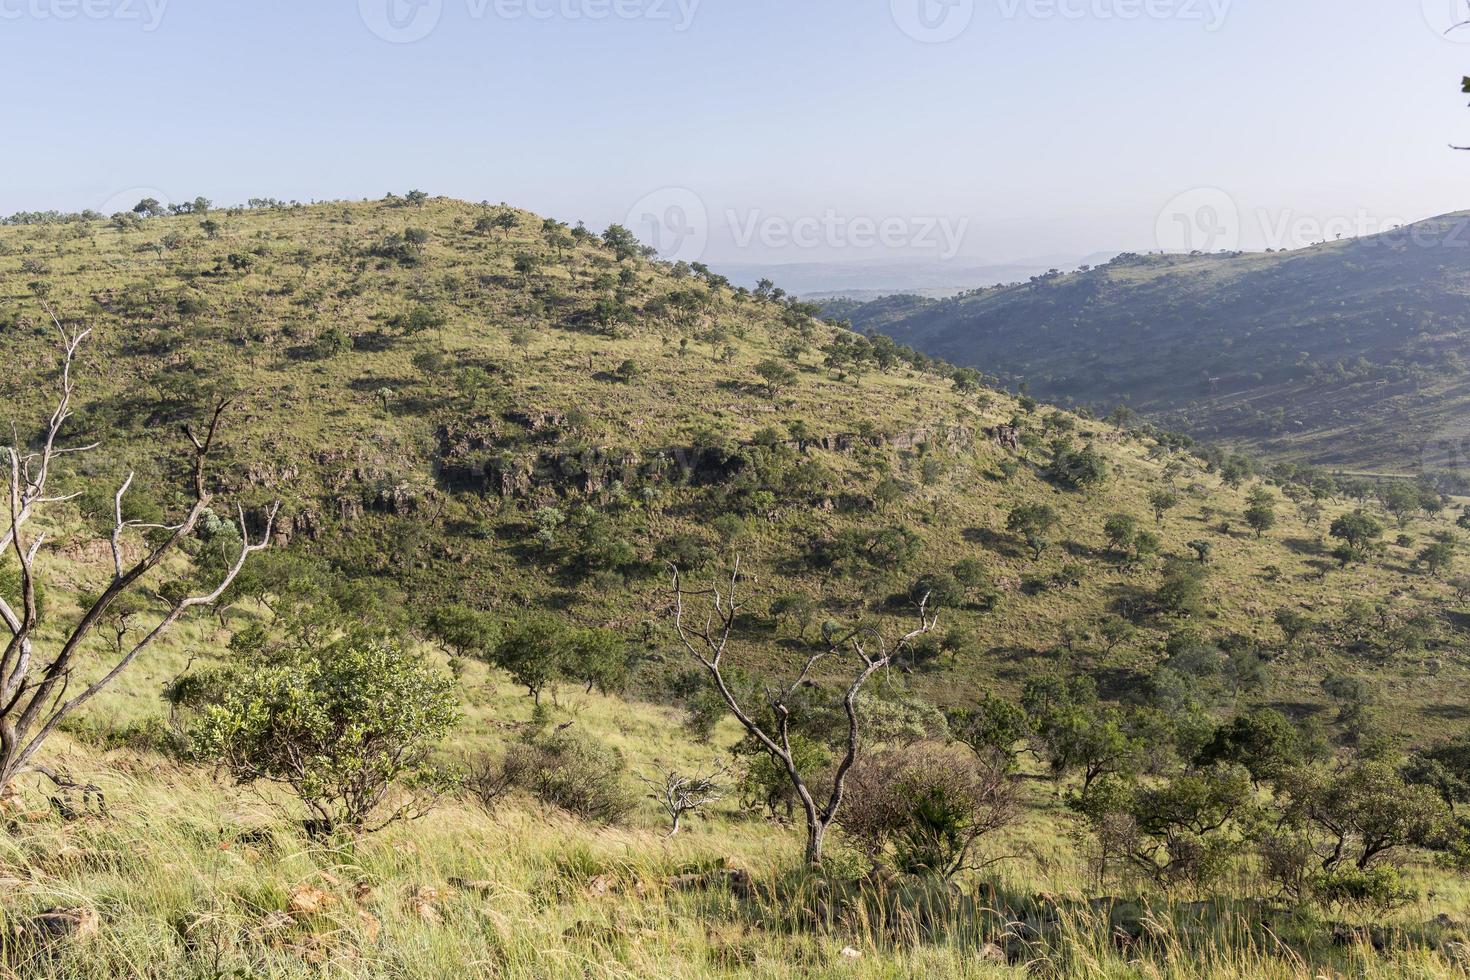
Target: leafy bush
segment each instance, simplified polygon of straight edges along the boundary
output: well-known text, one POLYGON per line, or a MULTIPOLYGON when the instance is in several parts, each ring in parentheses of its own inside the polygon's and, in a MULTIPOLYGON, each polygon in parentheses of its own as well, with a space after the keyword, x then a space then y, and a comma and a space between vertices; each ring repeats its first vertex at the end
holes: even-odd
POLYGON ((1397 868, 1385 865, 1362 869, 1354 867, 1341 867, 1319 874, 1312 883, 1313 893, 1322 904, 1329 907, 1355 909, 1381 915, 1414 901, 1418 894, 1405 884, 1397 868))
POLYGON ((388 811, 372 829, 423 812, 437 794, 440 774, 428 761, 433 745, 450 732, 458 716, 453 681, 395 642, 351 634, 336 642, 312 650, 292 646, 258 661, 201 678, 196 694, 204 707, 192 733, 195 750, 203 757, 217 761, 238 783, 272 782, 288 786, 317 818, 317 827, 364 829, 386 805, 388 811), (410 789, 407 799, 390 806, 387 799, 395 785, 410 789))

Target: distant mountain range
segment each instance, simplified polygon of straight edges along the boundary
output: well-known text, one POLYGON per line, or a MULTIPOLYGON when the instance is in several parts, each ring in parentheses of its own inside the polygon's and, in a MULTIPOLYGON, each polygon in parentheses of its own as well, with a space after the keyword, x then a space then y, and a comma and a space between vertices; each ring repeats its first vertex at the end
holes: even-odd
POLYGON ((762 278, 768 278, 791 294, 808 299, 842 298, 855 299, 874 299, 893 293, 906 293, 934 298, 952 296, 981 285, 1023 282, 1054 269, 1071 270, 1085 263, 1105 260, 1107 255, 1083 256, 1072 255, 1029 258, 1001 264, 980 264, 958 260, 923 260, 790 263, 786 264, 718 263, 719 270, 737 284, 752 287, 762 278))
POLYGON ((1410 471, 1421 467, 1470 470, 1470 379, 1465 358, 1470 342, 1470 211, 1442 216, 1375 236, 1280 252, 1176 255, 1125 254, 1072 274, 1040 274, 1020 285, 976 289, 944 300, 915 295, 829 302, 828 312, 955 362, 975 366, 1013 385, 1025 381, 1037 397, 1106 410, 1121 403, 1202 437, 1243 444, 1269 455, 1341 466, 1410 471))

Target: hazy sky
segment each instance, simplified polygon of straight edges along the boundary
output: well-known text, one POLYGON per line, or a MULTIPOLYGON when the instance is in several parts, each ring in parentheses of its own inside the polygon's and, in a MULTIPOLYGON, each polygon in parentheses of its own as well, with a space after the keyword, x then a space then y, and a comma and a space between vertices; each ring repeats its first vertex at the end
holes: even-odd
POLYGON ((1458 80, 1470 71, 1470 29, 1445 40, 1458 0, 0 0, 0 53, 13 89, 3 113, 8 145, 0 163, 0 211, 130 207, 142 190, 169 199, 376 197, 413 188, 475 200, 502 201, 598 227, 623 220, 670 252, 717 262, 862 261, 896 256, 990 261, 1128 249, 1292 245, 1470 206, 1470 154, 1450 152, 1450 141, 1470 143, 1470 112, 1458 80))

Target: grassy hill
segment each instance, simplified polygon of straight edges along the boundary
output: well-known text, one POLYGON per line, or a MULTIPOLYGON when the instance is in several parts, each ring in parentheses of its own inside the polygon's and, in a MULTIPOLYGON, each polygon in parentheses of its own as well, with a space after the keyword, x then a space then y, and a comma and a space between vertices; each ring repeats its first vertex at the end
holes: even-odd
MULTIPOLYGON (((1443 603, 1449 590, 1407 566, 1432 525, 1418 522, 1382 564, 1333 572, 1324 526, 1352 500, 1327 501, 1327 516, 1310 527, 1285 510, 1279 527, 1258 540, 1241 523, 1247 487, 1230 488, 1193 456, 1164 451, 1148 436, 1039 410, 1027 418, 1037 444, 1018 455, 998 445, 988 431, 1023 412, 1004 394, 957 392, 947 378, 898 361, 887 369, 826 368, 823 349, 840 333, 780 303, 749 297, 635 256, 622 260, 592 236, 558 248, 548 244, 538 217, 439 199, 414 207, 399 201, 214 212, 215 238, 193 217, 154 218, 124 230, 103 222, 0 229, 0 292, 7 298, 5 340, 19 369, 5 378, 7 403, 35 416, 44 405, 21 397, 54 362, 54 342, 29 283, 48 282, 47 303, 98 331, 87 349, 78 437, 103 440, 112 478, 127 464, 163 486, 182 439, 175 428, 217 390, 237 397, 224 445, 225 488, 250 506, 285 500, 282 540, 327 556, 349 574, 389 583, 415 602, 450 599, 501 612, 547 603, 579 621, 657 638, 668 556, 709 575, 737 552, 760 571, 763 596, 804 591, 831 617, 903 614, 891 601, 919 577, 979 557, 1000 597, 991 610, 954 610, 951 624, 978 638, 915 682, 952 702, 1000 684, 1014 688, 1058 648, 1105 617, 1130 590, 1147 591, 1158 582, 1159 559, 1119 563, 1106 553, 1102 518, 1123 511, 1152 526, 1148 493, 1170 481, 1184 502, 1159 525, 1163 554, 1190 555, 1188 541, 1212 536, 1210 631, 1278 643, 1270 617, 1280 606, 1311 610, 1325 625, 1349 600, 1405 591, 1405 602, 1443 603), (1067 490, 1046 477, 1044 440, 1056 437, 1101 451, 1109 479, 1088 493, 1067 490), (1048 501, 1061 516, 1054 546, 1036 561, 1004 527, 1013 506, 1048 501), (897 561, 829 557, 845 534, 899 527, 913 535, 897 561), (796 365, 796 378, 773 396, 754 368, 772 358, 796 365), (511 214, 515 226, 475 231, 481 217, 511 214), (399 255, 394 244, 413 228, 428 240, 399 255), (537 513, 561 523, 541 537, 537 513)), ((1418 663, 1379 664, 1426 727, 1443 723, 1424 697, 1455 701, 1470 673, 1427 677, 1418 663)), ((1317 702, 1315 679, 1333 662, 1282 666, 1274 700, 1317 702)), ((1129 654, 1145 667, 1175 622, 1146 623, 1129 654)), ((784 635, 756 636, 756 656, 781 658, 784 635)), ((1455 620, 1440 617, 1441 643, 1459 635, 1455 620)))
POLYGON ((930 353, 980 368, 1011 381, 1026 380, 1037 397, 1109 409, 1120 402, 1202 438, 1246 444, 1270 456, 1344 467, 1417 473, 1422 460, 1428 469, 1464 469, 1463 428, 1467 391, 1463 358, 1470 294, 1465 262, 1467 214, 1453 214, 1361 239, 1329 242, 1293 251, 1207 255, 1125 255, 1086 271, 980 290, 949 300, 886 299, 867 306, 834 311, 930 353))
MULTIPOLYGON (((1408 513, 1369 559, 1338 567, 1327 526, 1360 506, 1390 524, 1378 503, 1354 500, 1304 470, 1247 478, 1147 427, 1127 429, 952 382, 952 368, 814 320, 806 307, 731 288, 716 273, 656 263, 619 237, 576 232, 507 207, 399 198, 381 202, 258 207, 133 221, 83 220, 0 228, 1 402, 24 428, 49 408, 34 385, 54 372, 56 349, 41 303, 96 329, 78 369, 82 396, 73 436, 104 443, 69 485, 106 486, 132 468, 168 509, 184 423, 218 393, 234 396, 219 467, 225 504, 286 503, 277 544, 318 558, 414 631, 444 603, 464 603, 509 623, 533 608, 615 633, 637 664, 625 699, 567 686, 540 712, 499 673, 470 663, 460 681, 465 716, 442 753, 461 760, 565 721, 622 750, 632 773, 666 762, 704 771, 726 762, 738 733, 727 717, 707 743, 687 733, 689 660, 669 635, 668 561, 708 579, 738 554, 754 576, 732 659, 754 678, 792 677, 829 620, 897 628, 915 581, 976 562, 983 571, 912 668, 883 676, 874 695, 962 709, 1054 674, 1091 676, 1109 703, 1153 703, 1183 677, 1212 720, 1263 704, 1336 739, 1342 711, 1325 678, 1363 679, 1379 729, 1398 750, 1464 730, 1470 691, 1463 594, 1452 567, 1432 575, 1414 559, 1436 534, 1455 534, 1455 508, 1408 513), (1006 525, 1019 505, 1048 504, 1058 519, 1036 550, 1006 525), (1129 556, 1108 545, 1103 520, 1122 513, 1158 540, 1129 556), (1264 489, 1277 500, 1275 525, 1259 535, 1245 526, 1250 491, 1264 489), (1172 488, 1176 503, 1156 519, 1149 494, 1172 488), (805 616, 775 614, 794 595, 810 600, 805 616), (1275 618, 1285 609, 1302 622, 1290 641, 1275 618), (1007 448, 993 433, 1014 424, 1020 444, 1007 448)), ((197 618, 71 724, 55 755, 107 791, 111 815, 63 821, 34 788, 14 802, 1 875, 18 881, 14 916, 55 904, 101 911, 101 941, 21 970, 52 976, 218 976, 220 962, 259 976, 998 975, 1025 965, 986 961, 971 913, 924 925, 902 916, 880 923, 860 900, 815 929, 792 908, 832 909, 820 890, 776 902, 800 846, 795 830, 727 800, 688 835, 665 844, 648 801, 617 829, 590 829, 519 798, 489 814, 461 793, 425 820, 349 846, 305 841, 278 793, 255 798, 157 750, 163 686, 189 666, 231 663, 230 637, 271 614, 247 602, 219 620, 197 618), (682 874, 713 871, 721 858, 763 882, 765 901, 669 885, 682 874)), ((1059 974, 1132 975, 1096 908, 1083 826, 1048 782, 1024 780, 1024 816, 996 845, 1024 856, 962 886, 978 905, 1064 896, 1073 939, 1041 955, 1059 974)), ((1445 956, 1420 945, 1381 957, 1354 943, 1333 948, 1319 919, 1276 922, 1292 950, 1274 946, 1235 910, 1209 910, 1209 928, 1184 927, 1156 961, 1169 976, 1293 975, 1307 963, 1377 975, 1450 970, 1445 956)), ((62 613, 106 572, 89 494, 59 523, 42 561, 66 586, 49 600, 62 613)), ((1405 866, 1421 895, 1391 920, 1407 928, 1457 909, 1463 885, 1418 856, 1405 866)), ((858 869, 862 858, 839 841, 837 860, 858 869)), ((920 900, 901 889, 888 897, 906 910, 920 900)))

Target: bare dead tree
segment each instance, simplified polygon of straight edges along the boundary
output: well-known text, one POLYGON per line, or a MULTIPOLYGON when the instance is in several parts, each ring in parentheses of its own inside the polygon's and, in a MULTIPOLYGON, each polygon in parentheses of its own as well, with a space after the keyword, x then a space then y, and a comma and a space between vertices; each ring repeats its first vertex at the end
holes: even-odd
POLYGON ((261 539, 252 543, 243 508, 237 508, 241 546, 238 555, 212 591, 165 602, 168 611, 134 644, 119 641, 94 680, 75 680, 87 640, 116 604, 120 607, 147 588, 144 579, 191 535, 214 499, 206 480, 206 465, 228 402, 216 403, 202 437, 187 425, 184 430, 193 450, 190 507, 180 523, 148 524, 124 518, 124 502, 135 477, 130 473, 115 493, 110 538, 112 573, 108 584, 87 603, 78 621, 67 627, 49 652, 39 649, 38 557, 46 540, 45 531, 29 532, 33 520, 48 508, 80 496, 51 490, 60 459, 94 450, 96 445, 62 446, 62 430, 72 415, 76 389, 74 370, 78 350, 92 331, 70 329, 51 313, 62 347, 60 382, 54 408, 36 443, 24 444, 17 434, 9 447, 0 447, 0 459, 7 463, 6 522, 0 525, 0 557, 11 552, 19 564, 19 595, 10 602, 0 595, 0 621, 10 635, 0 655, 0 795, 11 791, 15 778, 35 771, 62 786, 72 785, 69 779, 35 761, 35 754, 62 721, 102 691, 192 609, 211 605, 230 587, 250 556, 268 547, 279 504, 269 509, 261 539), (165 535, 161 543, 146 547, 143 557, 128 563, 126 538, 147 530, 165 535))
POLYGON ((736 557, 726 585, 717 580, 708 590, 685 591, 679 569, 672 566, 675 629, 684 648, 704 667, 725 704, 751 737, 786 771, 805 813, 807 836, 805 860, 813 866, 821 862, 825 834, 842 805, 846 779, 858 756, 860 724, 856 699, 867 682, 911 649, 914 642, 937 627, 937 614, 930 614, 927 595, 917 603, 918 625, 892 642, 875 626, 862 627, 845 636, 834 638, 827 649, 809 656, 793 682, 767 694, 775 725, 770 732, 742 705, 726 681, 723 665, 740 612, 740 559, 736 557), (806 775, 799 770, 791 742, 791 699, 824 660, 847 660, 856 672, 846 686, 842 701, 848 724, 844 754, 832 777, 832 785, 825 803, 819 803, 808 787, 806 775), (690 598, 704 604, 703 618, 691 623, 685 605, 690 598))
POLYGON ((723 770, 707 776, 686 776, 669 769, 658 779, 640 775, 638 779, 651 788, 648 798, 656 802, 671 819, 671 829, 668 836, 672 837, 680 831, 682 818, 724 798, 726 791, 717 781, 726 774, 723 770))

